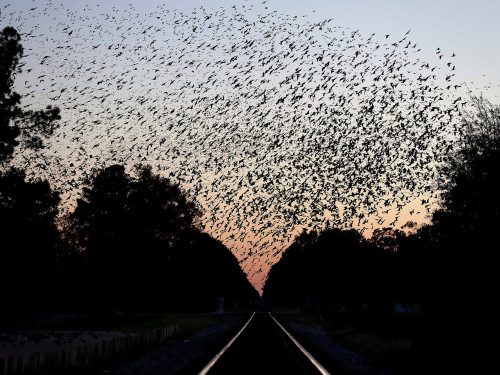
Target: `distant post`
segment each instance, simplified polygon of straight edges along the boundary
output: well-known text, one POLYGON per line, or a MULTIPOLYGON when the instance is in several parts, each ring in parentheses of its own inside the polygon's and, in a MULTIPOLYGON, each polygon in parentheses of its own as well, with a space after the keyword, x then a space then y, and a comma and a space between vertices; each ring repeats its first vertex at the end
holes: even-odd
POLYGON ((218 296, 217 299, 217 309, 216 314, 219 315, 223 313, 224 313, 224 298, 222 296, 218 296))

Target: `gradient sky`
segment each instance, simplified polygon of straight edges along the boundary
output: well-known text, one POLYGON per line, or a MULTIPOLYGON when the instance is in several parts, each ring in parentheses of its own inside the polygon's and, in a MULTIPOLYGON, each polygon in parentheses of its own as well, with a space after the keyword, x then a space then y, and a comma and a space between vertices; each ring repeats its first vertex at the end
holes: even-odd
MULTIPOLYGON (((430 55, 438 47, 445 51, 453 51, 456 55, 458 81, 473 83, 472 87, 481 89, 490 100, 498 99, 500 94, 500 25, 497 18, 500 13, 500 2, 489 0, 470 1, 466 0, 421 0, 417 1, 405 0, 311 0, 306 1, 292 0, 269 0, 265 1, 239 0, 221 0, 215 1, 193 0, 178 0, 160 1, 156 0, 126 1, 111 0, 107 1, 88 0, 86 1, 59 1, 66 7, 72 9, 81 9, 86 3, 93 7, 97 4, 105 11, 117 6, 121 7, 125 4, 132 4, 137 10, 154 11, 158 4, 166 4, 168 8, 188 12, 201 6, 210 9, 235 5, 261 4, 284 13, 309 16, 308 20, 320 20, 328 18, 334 18, 335 23, 341 26, 357 29, 366 34, 375 33, 379 35, 391 34, 399 37, 411 28, 412 38, 430 55)), ((36 5, 41 5, 45 1, 17 0, 12 2, 5 2, 8 7, 3 12, 27 10, 36 5)))
MULTIPOLYGON (((56 22, 64 19, 65 10, 70 10, 81 16, 85 16, 86 8, 112 15, 115 8, 127 9, 131 3, 137 13, 146 15, 156 11, 159 5, 188 15, 202 6, 210 13, 222 8, 229 9, 234 5, 240 10, 253 4, 257 12, 269 13, 273 11, 291 16, 297 16, 296 25, 333 18, 332 24, 350 31, 358 30, 364 36, 375 34, 379 40, 386 41, 385 35, 390 35, 389 40, 399 40, 410 30, 411 41, 417 43, 422 61, 437 62, 437 47, 447 56, 456 55, 453 61, 456 67, 454 81, 472 90, 473 94, 483 94, 496 104, 500 93, 500 23, 496 20, 500 10, 500 3, 493 1, 374 1, 322 1, 318 0, 302 1, 183 1, 144 0, 140 1, 38 1, 17 0, 0 6, 2 27, 10 23, 24 33, 36 27, 37 38, 23 38, 23 44, 28 55, 26 68, 33 70, 32 75, 24 75, 15 80, 21 95, 35 90, 32 101, 28 97, 25 103, 38 107, 49 102, 47 82, 40 83, 40 88, 31 88, 32 78, 46 73, 50 76, 58 73, 56 61, 42 63, 41 57, 52 54, 57 45, 46 43, 58 27, 56 22), (42 16, 49 2, 48 13, 42 16)), ((76 131, 57 134, 51 142, 44 157, 52 162, 49 169, 54 169, 52 179, 61 175, 60 168, 68 175, 78 167, 85 170, 93 167, 92 161, 73 158, 83 146, 87 155, 97 149, 101 158, 116 162, 131 155, 136 143, 147 142, 158 145, 157 135, 142 128, 131 128, 138 137, 129 139, 126 131, 117 127, 111 131, 108 124, 104 124, 85 137, 76 131), (113 142, 123 136, 128 142, 113 142)), ((287 227, 282 216, 257 217, 260 213, 245 206, 240 210, 247 224, 256 223, 252 231, 247 233, 243 229, 213 227, 210 232, 231 248, 258 289, 262 286, 266 271, 279 257, 279 253, 288 242, 275 243, 274 233, 266 228, 266 220, 272 223, 272 228, 287 227)), ((248 194, 248 190, 234 192, 233 182, 241 177, 228 167, 219 176, 231 176, 227 182, 217 180, 217 189, 205 190, 205 208, 211 215, 211 222, 223 221, 232 208, 228 201, 240 194, 248 202, 260 202, 267 207, 278 204, 279 196, 272 197, 264 191, 256 195, 248 194)), ((161 160, 166 169, 193 167, 192 161, 200 172, 198 184, 213 184, 219 177, 204 165, 215 162, 210 149, 203 145, 201 157, 187 158, 184 164, 173 159, 161 160)), ((78 41, 84 54, 75 56, 79 59, 98 57, 85 40, 95 38, 95 29, 89 28, 80 32, 78 41)), ((404 224, 407 219, 423 220, 425 213, 409 215, 408 211, 420 209, 416 206, 404 208, 399 225, 404 224)), ((119 123, 120 114, 104 114, 94 106, 94 112, 88 115, 89 120, 108 118, 119 123)), ((258 177, 264 169, 250 159, 250 164, 237 173, 255 172, 258 177)), ((170 149, 185 154, 200 146, 181 137, 175 139, 186 141, 187 146, 179 151, 174 144, 170 149)), ((288 177, 307 183, 307 168, 288 177)), ((305 225, 301 222, 286 233, 289 242, 305 225)), ((80 82, 66 81, 61 77, 53 83, 58 90, 63 90, 69 82, 84 85, 80 82)), ((160 131, 159 146, 169 146, 168 134, 160 131)), ((124 28, 142 22, 140 18, 125 20, 124 28)), ((318 201, 306 202, 304 206, 307 213, 318 201)), ((283 177, 284 188, 296 193, 289 185, 290 181, 283 177)), ((88 95, 99 86, 89 83, 89 91, 81 96, 88 95)), ((142 80, 149 83, 151 78, 148 70, 142 80)), ((329 198, 320 192, 315 198, 324 200, 329 198)), ((29 155, 19 155, 19 159, 31 160, 29 155)), ((341 205, 333 206, 341 211, 345 208, 341 205)), ((213 138, 213 134, 207 134, 207 139, 213 138)), ((182 176, 177 175, 182 186, 182 176)), ((71 125, 71 117, 66 122, 71 125)), ((129 163, 136 161, 125 159, 129 163)), ((229 159, 234 161, 234 154, 229 159)))

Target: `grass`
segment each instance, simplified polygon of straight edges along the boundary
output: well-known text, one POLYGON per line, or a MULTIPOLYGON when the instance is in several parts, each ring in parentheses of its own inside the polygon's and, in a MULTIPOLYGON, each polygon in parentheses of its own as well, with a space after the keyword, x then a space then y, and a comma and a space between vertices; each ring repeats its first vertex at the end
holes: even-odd
POLYGON ((186 334, 190 334, 200 329, 221 323, 223 322, 223 317, 210 314, 189 314, 177 313, 155 314, 140 314, 114 313, 112 314, 89 314, 83 315, 42 317, 32 316, 17 317, 9 319, 4 319, 0 320, 0 328, 2 332, 9 332, 27 330, 51 330, 100 331, 111 331, 127 333, 143 333, 153 329, 173 325, 179 325, 180 331, 186 334))
POLYGON ((203 314, 168 314, 161 317, 130 324, 120 326, 112 327, 109 330, 127 333, 142 333, 157 328, 174 325, 179 325, 179 330, 175 337, 176 338, 185 338, 202 329, 219 324, 223 322, 223 318, 218 316, 203 314))
MULTIPOLYGON (((84 331, 103 331, 139 334, 158 328, 175 325, 179 327, 178 331, 169 339, 174 340, 184 340, 188 338, 194 333, 205 328, 225 322, 224 315, 219 316, 212 314, 185 314, 178 313, 174 314, 113 314, 66 316, 61 319, 57 318, 47 323, 47 319, 40 320, 35 317, 24 317, 4 322, 11 332, 18 330, 35 329, 32 335, 42 335, 46 332, 57 330, 84 331)), ((151 344, 131 348, 128 352, 118 353, 109 358, 97 361, 89 365, 71 368, 60 373, 66 375, 88 375, 101 374, 106 369, 112 368, 122 363, 130 361, 139 356, 146 353, 159 345, 151 344)))
POLYGON ((357 315, 346 320, 341 318, 336 314, 323 316, 323 323, 317 315, 305 314, 295 314, 290 317, 295 320, 327 332, 332 339, 346 348, 365 356, 376 366, 390 370, 393 374, 408 375, 420 374, 430 366, 434 359, 432 341, 433 329, 424 328, 428 318, 423 318, 390 314, 379 316, 357 315))

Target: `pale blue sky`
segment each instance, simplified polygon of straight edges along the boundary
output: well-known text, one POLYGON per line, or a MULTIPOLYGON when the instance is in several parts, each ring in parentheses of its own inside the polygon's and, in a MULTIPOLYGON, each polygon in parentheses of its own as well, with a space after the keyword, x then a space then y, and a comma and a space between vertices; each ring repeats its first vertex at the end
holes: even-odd
MULTIPOLYGON (((64 125, 61 132, 52 137, 44 160, 55 160, 48 170, 57 178, 65 176, 71 179, 76 168, 86 172, 99 163, 117 162, 130 163, 147 156, 166 171, 173 171, 184 178, 183 172, 193 169, 194 181, 208 191, 204 208, 216 218, 226 215, 225 208, 212 198, 211 186, 219 186, 222 196, 263 202, 257 227, 223 227, 222 233, 235 235, 239 242, 231 249, 242 258, 250 248, 260 247, 262 263, 246 264, 245 272, 253 276, 252 267, 267 267, 276 260, 274 249, 284 247, 294 233, 300 233, 302 222, 275 232, 263 226, 264 221, 278 223, 285 222, 278 209, 276 214, 268 208, 282 200, 278 188, 257 197, 226 187, 238 181, 243 181, 248 171, 268 168, 260 159, 271 161, 273 154, 253 153, 237 155, 238 147, 226 157, 232 162, 245 155, 249 167, 231 175, 232 181, 221 183, 227 177, 226 168, 215 174, 209 167, 220 162, 222 151, 227 151, 231 142, 243 147, 245 143, 234 140, 227 128, 220 126, 221 132, 202 133, 207 139, 190 138, 190 127, 182 126, 179 133, 166 125, 170 118, 179 120, 178 113, 170 110, 179 106, 177 92, 172 89, 149 95, 151 89, 163 87, 159 82, 184 69, 188 61, 179 57, 177 39, 166 45, 171 28, 158 27, 158 38, 143 35, 148 27, 162 22, 153 16, 170 11, 168 22, 183 20, 202 5, 209 15, 236 5, 237 13, 250 17, 276 12, 287 16, 275 19, 277 23, 294 21, 291 27, 306 30, 305 23, 333 19, 329 26, 340 26, 341 32, 358 30, 365 40, 373 33, 377 43, 397 43, 411 29, 408 39, 422 51, 403 58, 420 60, 437 67, 436 75, 448 74, 447 60, 440 61, 435 51, 439 47, 446 60, 455 53, 452 64, 456 66, 453 84, 468 82, 474 94, 483 94, 496 104, 500 104, 500 24, 497 19, 500 12, 500 1, 428 0, 303 0, 231 0, 213 1, 191 0, 17 0, 9 2, 0 0, 0 27, 15 26, 22 34, 27 56, 25 72, 16 79, 16 89, 23 97, 23 104, 34 104, 36 108, 55 102, 62 107, 64 125), (124 55, 113 49, 122 42, 122 31, 128 38, 124 55), (109 22, 116 8, 120 10, 117 20, 109 22), (133 25, 141 25, 128 34, 126 30, 133 25), (270 245, 256 245, 266 239, 271 241, 270 245), (164 55, 158 56, 153 50, 158 48, 164 55), (161 65, 167 62, 173 64, 171 69, 161 65), (152 118, 142 119, 147 112, 152 118), (177 17, 176 11, 183 13, 183 17, 177 17), (178 59, 185 65, 176 66, 178 59), (285 242, 277 242, 284 235, 285 242), (157 12, 159 4, 164 11, 157 12)), ((286 175, 276 172, 276 181, 305 202, 304 218, 317 206, 336 209, 335 199, 343 196, 342 179, 330 184, 326 192, 311 185, 311 195, 302 196, 299 190, 314 173, 316 158, 323 166, 335 161, 325 153, 311 159, 310 166, 299 167, 286 175)), ((356 148, 343 150, 348 154, 331 153, 340 160, 357 160, 356 148)), ((198 81, 194 75, 192 82, 210 88, 207 76, 202 75, 198 81)), ((303 157, 291 148, 286 160, 294 160, 303 157)), ((210 64, 209 73, 230 74, 229 70, 217 70, 210 64)), ((258 217, 245 211, 241 215, 245 222, 258 217)), ((290 117, 296 113, 294 108, 280 113, 290 117)), ((237 208, 246 208, 244 201, 238 201, 237 208)), ((410 217, 417 221, 426 213, 422 210, 419 217, 410 217)), ((269 23, 263 31, 274 30, 269 23)), ((344 206, 349 207, 350 202, 339 200, 344 206)), ((178 85, 192 83, 180 79, 178 85)), ((329 128, 328 133, 334 139, 334 131, 329 128)), ((226 22, 226 18, 215 18, 220 22, 226 22)), ((257 274, 254 283, 261 283, 257 274)), ((196 45, 204 40, 200 35, 196 45)), ((268 42, 263 48, 273 48, 268 42)), ((286 131, 286 127, 276 127, 281 131, 286 131)), ((267 21, 274 22, 274 17, 268 17, 267 21)), ((257 68, 254 74, 263 75, 257 68)))
MULTIPOLYGON (((320 20, 331 17, 340 26, 356 29, 367 35, 374 33, 380 36, 390 34, 398 38, 411 28, 411 39, 431 56, 437 47, 446 52, 456 54, 457 81, 475 82, 480 89, 492 81, 493 87, 484 93, 495 102, 500 102, 500 70, 500 24, 497 19, 500 12, 500 1, 488 0, 368 0, 268 0, 265 5, 281 12, 300 15, 309 15, 309 19, 320 20)), ((191 0, 183 1, 175 0, 166 2, 173 8, 187 11, 202 5, 206 7, 236 4, 261 4, 263 1, 236 1, 232 0, 214 1, 191 0)))
MULTIPOLYGON (((500 102, 500 24, 497 19, 500 12, 500 1, 492 0, 420 0, 282 0, 221 0, 215 1, 193 0, 143 0, 139 1, 129 0, 120 1, 116 0, 101 1, 97 0, 76 1, 58 0, 52 4, 64 4, 65 8, 82 9, 86 4, 95 9, 97 3, 102 11, 109 11, 114 7, 123 8, 132 4, 138 12, 154 11, 159 3, 170 9, 188 13, 202 5, 207 9, 214 9, 236 5, 238 7, 254 5, 259 11, 267 7, 267 11, 276 10, 281 13, 302 16, 306 15, 307 20, 321 20, 332 17, 339 26, 360 30, 365 36, 374 33, 380 36, 390 34, 396 38, 411 29, 411 40, 417 43, 424 54, 431 57, 438 46, 446 53, 455 53, 456 75, 459 82, 473 82, 472 87, 485 94, 488 98, 496 103, 500 102)), ((13 11, 27 11, 35 6, 41 8, 48 1, 17 0, 13 2, 6 2, 1 8, 4 17, 13 11)))

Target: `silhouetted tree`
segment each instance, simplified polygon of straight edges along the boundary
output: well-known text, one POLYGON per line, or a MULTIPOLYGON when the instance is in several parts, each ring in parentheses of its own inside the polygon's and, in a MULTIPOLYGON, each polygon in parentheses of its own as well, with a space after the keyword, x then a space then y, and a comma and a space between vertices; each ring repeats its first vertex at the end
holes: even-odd
POLYGON ((53 277, 56 270, 59 247, 59 236, 55 221, 58 212, 59 194, 53 191, 47 181, 36 180, 31 182, 26 181, 26 176, 23 171, 13 168, 5 172, 0 172, 0 229, 2 234, 0 249, 0 286, 4 310, 17 311, 28 308, 35 310, 46 309, 52 304, 53 277))
MULTIPOLYGON (((128 308, 127 301, 135 306, 140 299, 145 304, 157 292, 167 260, 171 257, 183 231, 191 230, 200 214, 194 203, 188 199, 178 186, 158 175, 154 175, 149 167, 137 167, 135 178, 127 174, 124 167, 120 165, 114 165, 97 171, 86 181, 76 208, 71 218, 76 236, 75 244, 82 249, 93 277, 90 287, 92 294, 97 292, 101 295, 89 296, 101 307, 128 308)), ((167 288, 168 283, 161 283, 163 288, 167 288)))
POLYGON ((137 178, 131 182, 128 203, 128 209, 132 212, 134 216, 140 219, 137 224, 141 226, 139 229, 150 237, 160 241, 169 243, 172 246, 183 232, 198 226, 201 213, 193 201, 189 200, 185 194, 178 185, 171 183, 168 179, 153 174, 150 166, 145 166, 139 165, 136 170, 137 178))
POLYGON ((241 268, 235 256, 219 241, 204 233, 193 230, 185 240, 179 251, 176 255, 176 259, 171 263, 175 268, 170 270, 179 286, 177 298, 181 308, 189 310, 215 311, 217 307, 217 298, 223 298, 226 311, 248 306, 249 302, 257 300, 258 294, 248 280, 241 268))
POLYGON ((451 220, 450 225, 456 226, 456 230, 465 235, 477 234, 481 237, 490 233, 496 228, 499 220, 500 197, 497 192, 497 183, 500 172, 499 164, 500 150, 500 106, 495 106, 481 98, 475 98, 476 114, 463 119, 463 124, 462 145, 459 150, 450 155, 447 166, 443 169, 443 178, 441 182, 442 198, 441 204, 442 208, 434 214, 434 222, 437 224, 447 219, 451 220))
POLYGON ((284 253, 280 261, 271 268, 264 289, 264 296, 271 304, 296 307, 308 302, 310 307, 322 309, 337 309, 344 307, 355 310, 366 305, 370 311, 393 311, 395 302, 411 302, 418 303, 428 308, 432 303, 432 293, 435 287, 436 273, 434 248, 422 231, 407 234, 401 230, 383 228, 375 231, 368 240, 355 230, 327 229, 319 233, 313 232, 303 232, 284 253))
POLYGON ((432 223, 420 229, 419 234, 424 246, 432 251, 430 278, 433 284, 430 290, 433 311, 445 317, 441 322, 440 329, 448 337, 451 344, 446 352, 450 363, 457 358, 464 358, 459 363, 460 371, 484 372, 483 368, 490 367, 489 359, 494 357, 491 345, 484 340, 484 333, 494 334, 496 324, 496 299, 498 282, 496 232, 500 224, 500 198, 497 187, 500 176, 500 107, 480 98, 473 98, 475 111, 464 114, 459 148, 450 154, 447 163, 443 169, 439 187, 442 191, 441 207, 432 214, 432 223))
POLYGON ((373 231, 372 235, 370 240, 377 246, 387 251, 397 251, 402 238, 406 235, 404 232, 400 230, 388 227, 378 228, 373 231))
POLYGON ((4 310, 46 309, 55 301, 50 299, 56 295, 53 293, 58 259, 59 238, 55 220, 58 210, 59 194, 51 190, 48 182, 39 180, 27 181, 25 173, 17 169, 6 169, 15 150, 21 143, 23 147, 37 150, 43 147, 43 139, 53 134, 60 118, 59 109, 48 106, 45 110, 27 111, 20 108, 21 96, 13 90, 14 80, 17 74, 21 72, 20 60, 23 56, 23 48, 20 42, 21 37, 13 27, 6 27, 0 33, 0 167, 5 168, 0 173, 0 227, 1 233, 0 244, 1 254, 0 258, 2 299, 6 301, 4 310))
POLYGON ((302 232, 284 253, 280 261, 273 266, 270 271, 264 287, 264 297, 270 302, 275 304, 295 307, 309 304, 310 307, 325 308, 336 308, 345 307, 359 308, 361 304, 378 300, 387 294, 386 285, 383 280, 387 279, 388 275, 384 267, 387 262, 384 257, 384 252, 367 242, 357 230, 327 229, 320 233, 312 232, 302 232))
POLYGON ((440 284, 447 310, 457 305, 473 310, 480 306, 485 306, 491 304, 492 285, 496 284, 494 265, 497 245, 496 232, 500 224, 500 198, 497 187, 500 176, 500 108, 481 98, 473 98, 476 111, 464 117, 461 137, 461 147, 449 156, 440 185, 442 192, 441 208, 432 215, 432 224, 427 233, 438 249, 436 257, 442 266, 443 279, 440 284))
POLYGON ((33 110, 25 111, 20 106, 21 96, 13 90, 13 86, 15 77, 21 70, 19 62, 23 55, 23 48, 20 42, 21 38, 18 32, 13 27, 5 27, 0 34, 0 161, 8 161, 12 156, 15 149, 22 141, 25 147, 33 149, 39 149, 43 147, 43 139, 51 135, 58 126, 59 115, 60 111, 57 107, 47 106, 46 110, 32 111, 33 110))
POLYGON ((294 242, 284 251, 280 260, 271 267, 263 289, 263 295, 271 304, 282 306, 302 307, 305 303, 304 299, 310 296, 310 271, 309 258, 307 253, 317 240, 317 231, 307 232, 305 229, 300 235, 296 236, 294 242))
POLYGON ((137 166, 134 175, 129 175, 121 165, 114 165, 97 171, 86 181, 74 212, 69 219, 75 247, 80 249, 82 258, 87 263, 82 272, 91 278, 86 285, 80 285, 81 293, 89 304, 98 309, 157 310, 196 310, 215 311, 216 296, 223 296, 231 306, 247 302, 249 298, 255 298, 256 292, 249 283, 235 258, 227 248, 206 234, 200 233, 198 225, 201 212, 179 187, 160 175, 154 174, 149 166, 137 166))

